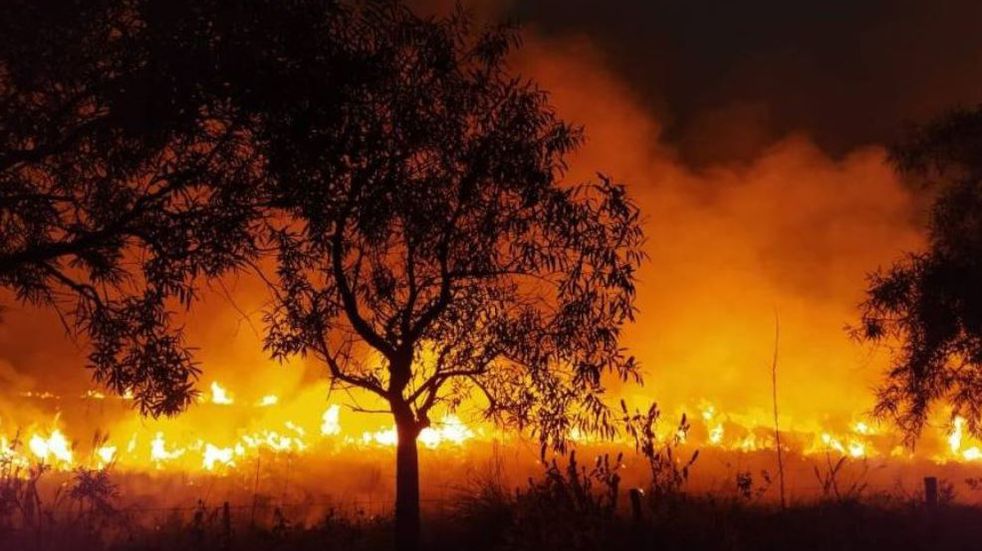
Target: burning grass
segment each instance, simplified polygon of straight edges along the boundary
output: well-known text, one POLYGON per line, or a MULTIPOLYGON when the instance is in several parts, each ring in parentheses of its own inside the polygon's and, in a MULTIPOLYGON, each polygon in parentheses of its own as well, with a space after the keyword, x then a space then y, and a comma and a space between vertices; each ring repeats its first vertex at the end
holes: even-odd
MULTIPOLYGON (((297 463, 330 461, 339 456, 384 454, 396 445, 396 430, 382 417, 353 413, 336 403, 325 403, 326 387, 316 384, 295 395, 268 394, 251 396, 213 380, 197 406, 178 418, 144 419, 130 409, 127 397, 111 398, 91 390, 79 397, 62 397, 48 393, 20 396, 20 403, 0 412, 0 457, 17 466, 23 474, 35 462, 64 473, 80 467, 98 469, 112 464, 117 471, 140 473, 183 472, 192 475, 208 472, 225 475, 231 472, 253 473, 257 464, 285 458, 297 463)), ((828 455, 866 461, 900 471, 921 463, 971 465, 982 460, 981 443, 966 435, 964 420, 956 417, 951 425, 940 422, 923 437, 916 450, 905 448, 899 435, 861 415, 846 419, 801 420, 791 417, 781 418, 781 447, 786 453, 811 458, 824 464, 828 455)), ((777 448, 772 424, 764 411, 723 411, 711 402, 701 401, 696 406, 672 413, 671 417, 687 416, 682 444, 727 458, 723 462, 754 463, 756 454, 766 456, 777 448)), ((504 433, 480 422, 466 404, 460 412, 446 412, 420 434, 421 448, 449 451, 454 456, 467 455, 498 440, 521 449, 536 446, 511 433, 504 433)), ((663 424, 654 437, 662 440, 679 436, 673 427, 663 424)), ((632 446, 631 437, 624 432, 614 446, 632 446)), ((598 444, 582 434, 569 435, 580 444, 598 444)))
MULTIPOLYGON (((690 465, 693 475, 634 477, 629 466, 640 463, 649 474, 677 468, 663 462, 670 447, 645 455, 590 454, 586 449, 533 468, 525 482, 516 479, 515 466, 505 450, 493 447, 481 462, 439 461, 436 455, 427 456, 430 470, 450 470, 453 479, 467 482, 430 489, 424 503, 427 548, 436 550, 631 549, 965 549, 982 537, 982 508, 962 502, 952 486, 943 484, 938 508, 928 509, 918 492, 882 492, 854 481, 859 463, 845 457, 823 474, 841 489, 793 499, 784 511, 775 503, 770 480, 748 470, 734 470, 710 489, 694 484, 699 468, 719 459, 709 452, 690 465), (631 489, 640 489, 636 505, 632 505, 631 489)), ((243 478, 206 473, 194 478, 171 473, 144 474, 115 472, 110 465, 100 470, 77 469, 70 473, 41 469, 26 478, 2 470, 0 536, 6 550, 161 550, 236 549, 240 550, 315 549, 375 550, 391 548, 390 501, 370 501, 367 496, 384 494, 384 476, 369 474, 375 467, 363 459, 331 463, 336 473, 293 472, 295 482, 302 479, 306 485, 280 486, 289 478, 291 465, 270 465, 265 484, 250 494, 243 478), (359 497, 339 481, 360 479, 363 492, 359 497), (320 492, 310 487, 319 481, 320 492)), ((679 449, 672 456, 686 457, 679 449)))
MULTIPOLYGON (((959 421, 943 427, 915 453, 898 447, 898 437, 860 418, 804 428, 784 421, 781 435, 789 508, 779 508, 773 431, 754 415, 726 412, 705 401, 675 424, 662 422, 659 414, 635 414, 619 441, 603 442, 577 436, 576 454, 541 462, 537 443, 464 421, 466 414, 448 415, 421 437, 422 495, 430 548, 515 549, 631 549, 641 546, 696 549, 850 549, 890 540, 898 550, 936 543, 954 548, 978 535, 956 525, 982 521, 976 447, 959 421), (923 476, 939 477, 941 508, 931 514, 923 509, 923 476), (630 489, 641 489, 637 510, 631 507, 630 489)), ((11 549, 383 549, 390 544, 395 432, 384 426, 361 425, 337 405, 324 405, 323 397, 249 396, 216 382, 199 406, 177 420, 133 420, 125 399, 85 396, 82 410, 53 395, 33 400, 61 406, 48 418, 17 430, 9 420, 0 432, 0 528, 11 549), (81 439, 78 430, 105 420, 112 430, 81 439)))

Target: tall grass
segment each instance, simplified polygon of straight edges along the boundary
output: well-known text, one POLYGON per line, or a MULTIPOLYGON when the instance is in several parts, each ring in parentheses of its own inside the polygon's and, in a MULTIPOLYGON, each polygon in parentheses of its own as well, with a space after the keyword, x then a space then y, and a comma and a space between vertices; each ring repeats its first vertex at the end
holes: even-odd
MULTIPOLYGON (((543 462, 540 472, 517 486, 506 483, 500 458, 495 455, 458 488, 448 506, 430 512, 426 521, 425 545, 434 551, 611 550, 669 549, 728 550, 976 549, 982 538, 982 509, 956 504, 947 493, 935 511, 925 510, 918 494, 869 492, 862 471, 846 480, 843 474, 846 461, 829 458, 815 473, 824 491, 811 502, 792 502, 782 509, 775 498, 764 499, 775 483, 768 472, 737 471, 728 483, 709 494, 688 489, 690 471, 699 468, 699 454, 681 451, 689 425, 684 417, 662 440, 656 439, 657 407, 626 415, 639 452, 626 460, 622 455, 598 454, 588 459, 575 452, 543 462), (643 462, 649 477, 636 503, 640 510, 634 510, 621 474, 625 461, 643 462)), ((193 507, 137 512, 123 505, 112 466, 74 471, 54 493, 40 493, 37 486, 51 471, 42 465, 18 465, 0 455, 0 548, 4 551, 128 551, 267 550, 372 551, 392 548, 390 517, 360 510, 329 507, 289 508, 266 499, 236 505, 200 499, 193 507)))

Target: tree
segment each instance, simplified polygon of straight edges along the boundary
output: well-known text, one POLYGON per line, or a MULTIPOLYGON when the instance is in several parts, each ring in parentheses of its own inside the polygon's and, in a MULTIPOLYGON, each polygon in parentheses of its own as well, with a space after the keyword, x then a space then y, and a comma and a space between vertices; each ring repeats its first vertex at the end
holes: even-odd
POLYGON ((934 404, 940 401, 950 401, 956 415, 965 416, 970 432, 982 435, 982 255, 982 109, 954 111, 924 126, 913 129, 908 139, 892 149, 891 159, 900 172, 926 183, 936 194, 928 227, 928 242, 926 250, 909 254, 889 268, 872 274, 858 334, 868 341, 900 342, 900 346, 885 383, 879 390, 876 413, 895 419, 912 443, 920 433, 934 404))
POLYGON ((212 74, 214 55, 191 55, 191 47, 210 43, 179 25, 163 3, 119 0, 53 1, 13 1, 0 7, 0 287, 13 291, 16 300, 58 309, 68 329, 92 340, 90 360, 96 378, 118 392, 132 392, 142 412, 155 415, 176 413, 190 402, 197 368, 179 330, 170 319, 173 301, 188 305, 194 299, 196 276, 215 277, 256 254, 251 226, 260 213, 255 207, 260 164, 242 117, 212 74))
POLYGON ((533 429, 544 445, 562 446, 573 428, 610 433, 609 414, 601 399, 604 373, 637 379, 636 363, 618 345, 621 326, 633 317, 634 273, 642 259, 638 211, 621 186, 611 183, 561 184, 565 155, 580 142, 580 131, 558 119, 535 84, 510 75, 504 60, 518 39, 508 27, 473 33, 461 12, 444 19, 421 19, 394 1, 376 0, 355 4, 310 0, 229 3, 219 0, 98 0, 69 2, 14 0, 0 10, 0 286, 15 291, 17 299, 59 309, 72 329, 92 339, 94 375, 118 392, 133 391, 144 414, 175 413, 190 403, 197 368, 171 317, 172 305, 191 305, 198 281, 249 265, 262 269, 265 249, 275 249, 276 269, 266 345, 275 357, 309 353, 323 360, 335 385, 362 389, 382 399, 397 424, 397 536, 402 546, 415 547, 419 533, 417 437, 436 407, 453 409, 466 399, 480 400, 488 417, 505 425, 533 429))
POLYGON ((510 75, 505 59, 519 39, 509 27, 471 34, 468 19, 459 13, 440 19, 422 19, 394 3, 378 2, 368 4, 349 27, 350 45, 371 69, 333 91, 333 102, 302 101, 268 124, 266 133, 278 203, 290 207, 271 229, 278 259, 276 278, 270 278, 276 304, 268 313, 267 347, 276 358, 308 353, 323 362, 334 386, 364 390, 383 402, 397 429, 396 486, 396 537, 400 548, 416 548, 420 529, 417 435, 430 424, 434 407, 453 409, 469 397, 482 406, 487 417, 506 426, 531 429, 544 445, 562 446, 572 428, 610 433, 609 413, 602 400, 604 372, 625 379, 639 378, 635 362, 619 345, 620 329, 634 315, 635 271, 643 259, 639 212, 622 187, 601 176, 599 183, 561 184, 565 155, 580 142, 580 131, 559 119, 534 83, 510 75), (308 139, 294 140, 300 123, 308 139))

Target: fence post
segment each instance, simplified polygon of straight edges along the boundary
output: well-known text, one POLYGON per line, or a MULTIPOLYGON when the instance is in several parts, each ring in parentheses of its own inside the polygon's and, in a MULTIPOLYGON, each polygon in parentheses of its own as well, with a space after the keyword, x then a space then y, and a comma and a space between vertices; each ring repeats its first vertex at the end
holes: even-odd
POLYGON ((632 509, 632 519, 635 524, 640 524, 642 520, 642 499, 643 491, 638 488, 631 488, 629 491, 630 500, 632 509))
POLYGON ((938 481, 936 477, 930 476, 924 478, 925 502, 926 508, 930 511, 936 510, 938 506, 938 481))

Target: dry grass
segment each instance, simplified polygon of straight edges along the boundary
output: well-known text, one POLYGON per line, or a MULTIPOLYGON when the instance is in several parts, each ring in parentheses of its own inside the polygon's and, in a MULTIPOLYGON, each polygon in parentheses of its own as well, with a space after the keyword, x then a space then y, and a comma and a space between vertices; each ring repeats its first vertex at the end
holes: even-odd
MULTIPOLYGON (((657 445, 647 440, 646 424, 655 416, 648 413, 639 416, 640 458, 646 461, 651 477, 636 515, 620 478, 621 456, 602 456, 585 464, 574 454, 549 463, 540 474, 517 488, 507 485, 494 463, 481 470, 440 510, 431 510, 425 521, 427 548, 435 551, 464 549, 468 551, 693 549, 698 550, 730 550, 975 549, 982 538, 982 509, 943 499, 938 510, 926 511, 917 495, 870 493, 862 481, 842 481, 840 463, 831 460, 815 475, 827 491, 811 502, 792 503, 782 511, 775 499, 765 499, 772 482, 768 473, 735 472, 730 488, 717 488, 712 494, 687 490, 688 470, 699 467, 691 455, 680 456, 674 441, 657 445)), ((36 488, 48 471, 42 467, 24 468, 0 461, 0 548, 4 551, 127 551, 268 550, 371 551, 391 548, 389 517, 357 509, 324 508, 314 503, 285 506, 267 498, 240 505, 200 501, 190 508, 135 509, 118 505, 126 496, 120 497, 111 468, 75 471, 56 492, 43 499, 36 488)))

